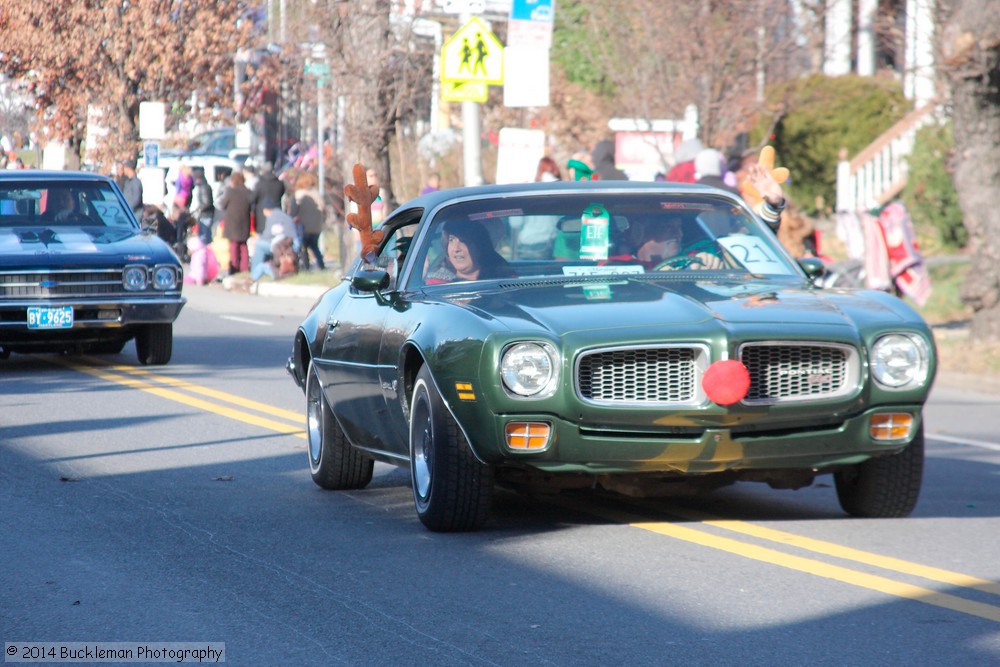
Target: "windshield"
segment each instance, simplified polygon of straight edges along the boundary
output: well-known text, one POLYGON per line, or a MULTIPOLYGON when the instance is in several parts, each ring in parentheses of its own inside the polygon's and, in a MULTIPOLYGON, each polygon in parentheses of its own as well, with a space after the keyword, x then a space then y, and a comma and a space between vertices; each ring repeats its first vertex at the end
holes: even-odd
POLYGON ((586 276, 656 273, 666 271, 693 272, 730 272, 791 276, 800 274, 771 231, 744 207, 716 197, 698 194, 630 193, 582 193, 474 200, 439 209, 422 238, 420 252, 414 259, 413 281, 417 286, 503 278, 586 276))
POLYGON ((27 226, 90 226, 132 229, 136 227, 136 223, 126 211, 126 207, 110 183, 99 181, 44 181, 0 182, 0 228, 7 228, 27 226))

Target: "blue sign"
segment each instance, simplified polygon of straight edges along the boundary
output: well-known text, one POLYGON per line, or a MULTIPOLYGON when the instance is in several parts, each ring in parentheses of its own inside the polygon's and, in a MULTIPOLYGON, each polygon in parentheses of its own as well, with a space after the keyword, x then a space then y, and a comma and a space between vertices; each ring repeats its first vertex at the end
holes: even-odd
POLYGON ((554 0, 513 0, 511 8, 510 19, 545 22, 552 22, 554 19, 554 0))
POLYGON ((145 142, 143 148, 143 162, 145 167, 158 167, 159 147, 159 142, 145 142))

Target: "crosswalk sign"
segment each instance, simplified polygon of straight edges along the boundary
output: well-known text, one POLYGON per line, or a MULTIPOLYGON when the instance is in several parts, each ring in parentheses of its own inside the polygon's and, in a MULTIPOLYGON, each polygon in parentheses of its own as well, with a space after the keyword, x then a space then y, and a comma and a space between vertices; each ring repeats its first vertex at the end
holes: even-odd
POLYGON ((503 46, 485 23, 477 17, 473 17, 443 44, 441 51, 441 81, 447 83, 475 82, 488 85, 503 85, 503 46))

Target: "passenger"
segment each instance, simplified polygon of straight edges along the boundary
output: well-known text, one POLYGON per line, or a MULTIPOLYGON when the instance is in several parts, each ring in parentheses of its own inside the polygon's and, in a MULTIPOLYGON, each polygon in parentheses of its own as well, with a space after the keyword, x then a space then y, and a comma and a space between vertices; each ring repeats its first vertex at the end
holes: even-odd
POLYGON ((442 233, 445 255, 439 265, 428 273, 425 279, 426 284, 441 284, 459 281, 488 279, 509 277, 513 275, 504 259, 494 249, 488 233, 484 226, 477 221, 465 220, 450 220, 443 225, 442 233))

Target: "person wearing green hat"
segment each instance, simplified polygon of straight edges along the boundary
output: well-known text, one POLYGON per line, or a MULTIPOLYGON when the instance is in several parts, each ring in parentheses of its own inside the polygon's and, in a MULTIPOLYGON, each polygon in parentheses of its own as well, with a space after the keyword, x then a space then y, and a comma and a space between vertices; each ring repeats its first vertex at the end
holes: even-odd
POLYGON ((590 163, 590 157, 585 151, 578 151, 571 156, 567 164, 567 169, 571 180, 575 181, 588 180, 592 180, 594 172, 593 166, 590 163))

